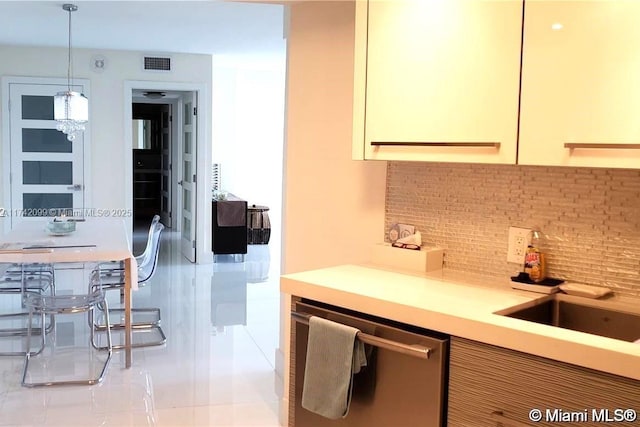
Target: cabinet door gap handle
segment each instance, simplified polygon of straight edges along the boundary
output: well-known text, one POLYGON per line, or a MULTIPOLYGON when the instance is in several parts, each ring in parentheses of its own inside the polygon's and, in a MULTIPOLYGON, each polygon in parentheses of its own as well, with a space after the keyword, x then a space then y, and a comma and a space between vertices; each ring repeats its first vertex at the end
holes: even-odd
POLYGON ((564 147, 571 150, 576 149, 636 149, 640 149, 640 143, 564 143, 564 147))
POLYGON ((464 147, 475 148, 479 147, 494 148, 500 148, 501 144, 500 142, 411 142, 389 141, 371 141, 371 146, 405 146, 410 147, 414 146, 437 147, 464 147))

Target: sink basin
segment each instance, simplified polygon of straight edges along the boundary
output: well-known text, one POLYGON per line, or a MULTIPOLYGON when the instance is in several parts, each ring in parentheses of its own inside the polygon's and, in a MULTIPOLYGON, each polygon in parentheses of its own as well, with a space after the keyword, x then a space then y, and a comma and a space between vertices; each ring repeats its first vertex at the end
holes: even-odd
POLYGON ((501 315, 542 324, 593 334, 610 338, 632 342, 640 339, 640 308, 615 302, 594 300, 560 294, 554 294, 534 301, 505 309, 495 313, 501 315))

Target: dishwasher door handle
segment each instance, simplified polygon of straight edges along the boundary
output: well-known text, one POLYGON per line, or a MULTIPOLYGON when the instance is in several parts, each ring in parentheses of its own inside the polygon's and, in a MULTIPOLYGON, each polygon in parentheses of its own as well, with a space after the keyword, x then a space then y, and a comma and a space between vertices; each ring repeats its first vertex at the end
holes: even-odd
MULTIPOLYGON (((364 343, 407 355, 424 359, 429 359, 430 354, 433 350, 427 347, 420 345, 411 345, 397 342, 361 332, 358 332, 356 336, 358 339, 364 343)), ((291 312, 291 318, 300 323, 307 325, 309 324, 309 319, 312 315, 301 313, 291 312)))

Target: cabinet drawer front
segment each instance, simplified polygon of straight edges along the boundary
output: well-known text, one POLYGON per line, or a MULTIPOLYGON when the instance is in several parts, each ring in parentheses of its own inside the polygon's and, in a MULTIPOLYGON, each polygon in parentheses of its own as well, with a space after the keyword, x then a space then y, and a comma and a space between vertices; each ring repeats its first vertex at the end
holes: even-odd
POLYGON ((633 380, 527 354, 458 338, 451 339, 448 423, 450 427, 494 426, 499 425, 518 427, 525 425, 538 426, 549 426, 558 425, 558 421, 546 421, 548 409, 550 417, 572 415, 577 418, 586 411, 587 421, 577 424, 588 426, 603 425, 594 421, 592 411, 609 409, 613 418, 613 410, 620 408, 640 410, 640 382, 633 380), (535 409, 542 411, 542 421, 532 422, 529 418, 529 412, 535 409))

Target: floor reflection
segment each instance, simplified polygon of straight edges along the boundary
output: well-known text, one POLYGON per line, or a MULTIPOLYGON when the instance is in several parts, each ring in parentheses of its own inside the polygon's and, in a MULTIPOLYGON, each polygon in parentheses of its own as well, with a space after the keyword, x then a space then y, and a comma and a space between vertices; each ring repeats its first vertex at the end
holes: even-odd
POLYGON ((215 333, 224 332, 224 327, 234 325, 247 325, 247 283, 263 283, 269 279, 270 259, 269 245, 249 245, 245 256, 240 258, 233 255, 217 255, 213 267, 213 273, 211 279, 211 320, 215 333))
MULTIPOLYGON (((225 326, 238 325, 246 325, 247 285, 247 274, 245 270, 239 271, 214 271, 211 280, 211 322, 218 332, 223 331, 225 326)), ((221 268, 221 264, 216 264, 216 268, 221 268)))
POLYGON ((269 275, 271 258, 269 245, 249 245, 246 260, 247 281, 250 283, 258 283, 267 281, 269 279, 269 275))

